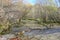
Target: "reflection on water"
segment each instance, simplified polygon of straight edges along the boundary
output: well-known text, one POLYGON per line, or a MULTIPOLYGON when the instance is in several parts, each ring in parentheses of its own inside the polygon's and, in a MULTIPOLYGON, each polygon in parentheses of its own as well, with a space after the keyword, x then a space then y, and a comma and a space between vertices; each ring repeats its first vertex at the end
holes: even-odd
MULTIPOLYGON (((32 30, 30 29, 31 31, 30 32, 25 32, 25 35, 40 35, 40 34, 44 34, 45 36, 46 34, 53 34, 54 33, 60 32, 60 28, 53 28, 53 29, 42 29, 42 30, 41 29, 35 29, 35 30, 32 30)), ((18 30, 15 27, 15 30, 13 32, 19 32, 23 30, 20 30, 21 28, 18 30), (17 31, 16 31, 17 30, 17 31), (19 30, 20 30, 20 31, 19 30)), ((26 28, 24 30, 25 30, 26 28)))
POLYGON ((48 34, 51 34, 55 33, 60 32, 60 28, 55 28, 57 29, 53 29, 43 30, 33 30, 30 32, 26 32, 25 35, 35 35, 46 34, 44 35, 48 34))

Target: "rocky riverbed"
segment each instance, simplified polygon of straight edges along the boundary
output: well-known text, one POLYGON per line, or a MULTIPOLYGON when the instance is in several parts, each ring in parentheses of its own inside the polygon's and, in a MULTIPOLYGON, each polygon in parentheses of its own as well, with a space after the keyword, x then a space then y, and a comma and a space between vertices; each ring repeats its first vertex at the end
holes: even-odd
MULTIPOLYGON (((55 28, 57 29, 51 29, 45 30, 47 29, 41 30, 33 30, 29 32, 25 32, 24 35, 25 36, 21 39, 24 40, 28 37, 28 39, 26 39, 27 40, 60 40, 60 28, 55 28)), ((7 39, 17 37, 13 34, 5 34, 7 35, 2 35, 2 39, 0 36, 0 40, 9 40, 7 39)))

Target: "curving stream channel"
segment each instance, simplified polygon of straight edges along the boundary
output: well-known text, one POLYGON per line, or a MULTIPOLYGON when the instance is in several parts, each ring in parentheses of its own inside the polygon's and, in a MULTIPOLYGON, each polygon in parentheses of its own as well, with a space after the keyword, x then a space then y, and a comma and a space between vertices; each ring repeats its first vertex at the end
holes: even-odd
POLYGON ((44 34, 42 35, 51 34, 60 32, 60 28, 55 28, 57 29, 53 29, 43 30, 39 30, 35 29, 37 30, 33 30, 30 32, 26 32, 25 35, 39 35, 44 34))
POLYGON ((41 29, 43 30, 39 29, 35 29, 23 28, 13 28, 12 32, 10 33, 15 33, 25 30, 29 29, 27 30, 32 30, 30 31, 25 32, 25 35, 38 35, 43 34, 43 35, 56 33, 60 32, 60 28, 56 28, 48 29, 41 29))
MULTIPOLYGON (((33 39, 30 40, 36 40, 33 38, 36 38, 40 40, 43 40, 41 39, 46 40, 44 39, 49 40, 55 40, 59 39, 60 40, 59 36, 60 38, 60 28, 55 28, 53 29, 42 29, 44 30, 38 29, 30 29, 31 31, 23 33, 25 34, 23 35, 28 36, 33 39), (51 34, 51 35, 50 36, 50 34, 51 34)), ((12 38, 16 36, 12 33, 17 33, 23 30, 29 29, 27 28, 22 28, 24 29, 20 28, 12 28, 12 32, 11 33, 13 34, 9 34, 3 35, 3 39, 5 40, 6 39, 7 40, 8 38, 12 38)))

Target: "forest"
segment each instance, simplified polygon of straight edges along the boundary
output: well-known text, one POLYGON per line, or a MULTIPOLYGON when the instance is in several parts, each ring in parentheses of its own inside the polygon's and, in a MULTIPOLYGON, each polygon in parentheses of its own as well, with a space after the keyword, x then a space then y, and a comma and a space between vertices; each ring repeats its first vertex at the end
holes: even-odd
MULTIPOLYGON (((58 7, 59 5, 57 4, 58 2, 55 1, 54 3, 53 0, 47 0, 43 2, 44 1, 38 0, 36 1, 36 3, 33 5, 31 3, 26 4, 23 2, 24 0, 18 0, 18 2, 15 2, 13 3, 13 1, 12 0, 0 0, 0 33, 2 35, 2 34, 9 34, 11 31, 12 28, 17 27, 18 28, 18 27, 40 27, 41 25, 42 27, 46 27, 47 29, 55 28, 56 27, 57 28, 57 26, 60 26, 60 7, 58 7), (56 26, 54 27, 54 26, 56 26), (55 2, 56 2, 56 3, 55 2)), ((60 3, 60 2, 59 2, 60 3)), ((33 29, 34 29, 34 28, 33 29)), ((40 29, 41 29, 41 28, 40 29)))

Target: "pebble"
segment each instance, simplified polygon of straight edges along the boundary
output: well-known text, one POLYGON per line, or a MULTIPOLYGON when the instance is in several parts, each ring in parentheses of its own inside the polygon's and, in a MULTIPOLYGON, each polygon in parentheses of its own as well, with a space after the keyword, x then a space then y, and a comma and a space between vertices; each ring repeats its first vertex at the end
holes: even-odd
POLYGON ((0 37, 0 40, 8 40, 8 39, 4 37, 0 37))

